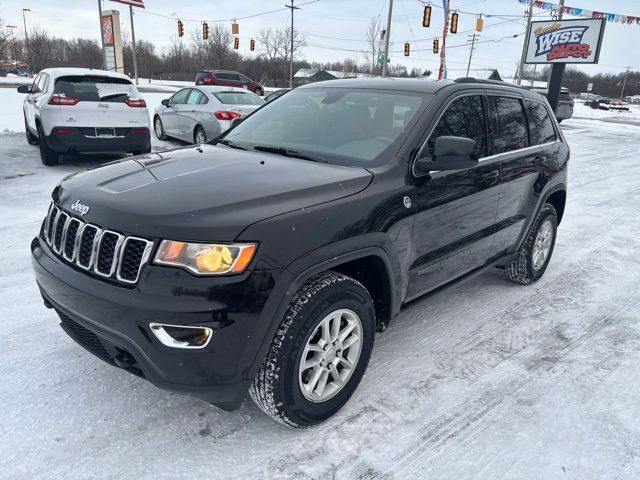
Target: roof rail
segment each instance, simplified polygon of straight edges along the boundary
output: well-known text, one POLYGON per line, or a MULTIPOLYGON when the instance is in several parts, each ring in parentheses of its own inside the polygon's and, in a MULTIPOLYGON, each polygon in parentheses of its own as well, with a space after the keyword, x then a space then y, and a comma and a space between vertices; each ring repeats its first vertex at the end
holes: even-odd
POLYGON ((454 82, 459 83, 473 83, 488 84, 504 86, 512 87, 516 88, 525 89, 525 87, 500 80, 480 79, 472 77, 461 77, 454 80, 454 82))

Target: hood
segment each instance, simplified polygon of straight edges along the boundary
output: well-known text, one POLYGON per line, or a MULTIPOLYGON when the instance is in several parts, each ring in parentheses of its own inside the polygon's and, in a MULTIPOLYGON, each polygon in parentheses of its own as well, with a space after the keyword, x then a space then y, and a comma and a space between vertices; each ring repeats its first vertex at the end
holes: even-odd
POLYGON ((60 205, 72 214, 77 215, 70 207, 77 201, 88 208, 82 218, 86 221, 129 234, 186 241, 232 241, 248 226, 263 219, 356 194, 369 186, 372 174, 365 169, 343 167, 255 152, 243 151, 220 146, 201 146, 142 156, 109 164, 95 169, 77 173, 63 180, 54 194, 60 205))

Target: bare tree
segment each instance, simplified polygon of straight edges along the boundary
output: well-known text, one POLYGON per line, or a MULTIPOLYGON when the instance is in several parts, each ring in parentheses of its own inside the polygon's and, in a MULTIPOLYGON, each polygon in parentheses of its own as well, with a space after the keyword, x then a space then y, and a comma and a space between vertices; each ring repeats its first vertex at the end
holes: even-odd
POLYGON ((7 51, 9 47, 9 33, 5 26, 4 20, 0 16, 0 57, 7 58, 7 51))
MULTIPOLYGON (((274 29, 268 28, 261 31, 258 38, 261 52, 270 60, 283 60, 288 61, 291 54, 291 28, 281 29, 274 29)), ((293 55, 295 56, 302 47, 306 45, 306 36, 298 31, 294 29, 293 34, 293 55)))
POLYGON ((371 69, 371 73, 375 75, 376 66, 378 62, 379 53, 382 47, 381 28, 380 17, 371 17, 370 21, 365 32, 367 49, 364 53, 366 59, 371 69))

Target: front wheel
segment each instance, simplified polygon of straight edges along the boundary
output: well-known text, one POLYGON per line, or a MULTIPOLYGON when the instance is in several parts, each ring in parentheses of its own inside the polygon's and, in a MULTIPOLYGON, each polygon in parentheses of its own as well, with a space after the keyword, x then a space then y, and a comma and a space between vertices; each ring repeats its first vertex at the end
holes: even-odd
POLYGON ((167 139, 167 137, 164 130, 162 121, 160 117, 156 116, 154 119, 154 131, 156 136, 159 140, 163 140, 163 141, 167 139))
POLYGON ((363 285, 348 276, 329 271, 318 275, 307 281, 295 295, 271 345, 270 349, 250 389, 250 395, 259 408, 274 419, 289 426, 300 427, 310 426, 322 422, 337 412, 349 399, 357 387, 367 367, 373 346, 375 327, 375 312, 372 299, 363 285))
POLYGON ((525 240, 520 249, 515 255, 512 261, 505 269, 506 277, 517 283, 525 285, 536 281, 542 277, 550 261, 554 249, 557 231, 557 213, 555 209, 552 205, 545 203, 538 214, 528 236, 525 240))
POLYGON ((38 143, 38 137, 32 134, 27 122, 26 118, 26 116, 24 120, 25 126, 25 132, 27 141, 29 145, 37 145, 38 143))

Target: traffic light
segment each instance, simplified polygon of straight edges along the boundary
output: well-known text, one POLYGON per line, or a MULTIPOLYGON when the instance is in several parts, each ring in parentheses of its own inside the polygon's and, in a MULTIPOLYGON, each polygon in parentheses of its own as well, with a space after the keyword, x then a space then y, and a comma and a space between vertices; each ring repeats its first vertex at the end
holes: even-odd
POLYGON ((235 21, 233 24, 232 22, 232 34, 234 35, 238 35, 239 33, 239 23, 238 25, 235 21))
POLYGON ((451 19, 450 32, 453 34, 457 33, 458 25, 458 18, 459 16, 457 12, 455 12, 451 15, 451 19))
POLYGON ((423 27, 429 27, 430 25, 431 14, 432 8, 430 5, 426 5, 424 8, 423 18, 422 23, 423 27))
POLYGON ((256 40, 252 39, 250 41, 250 50, 253 51, 255 50, 255 41, 256 40))
POLYGON ((236 49, 240 48, 239 47, 239 38, 237 37, 235 37, 234 40, 233 48, 236 49))
POLYGON ((203 25, 202 38, 205 40, 207 40, 209 36, 209 27, 207 23, 205 22, 203 25))
POLYGON ((439 41, 437 37, 435 37, 433 41, 433 53, 437 54, 438 52, 439 54, 439 41))
POLYGON ((178 29, 178 37, 183 37, 184 35, 184 26, 182 21, 180 20, 179 19, 177 23, 178 29))
POLYGON ((410 44, 409 42, 405 42, 404 47, 404 56, 408 57, 410 54, 410 44))
POLYGON ((483 27, 483 21, 482 16, 479 16, 476 21, 476 31, 481 32, 483 27))

